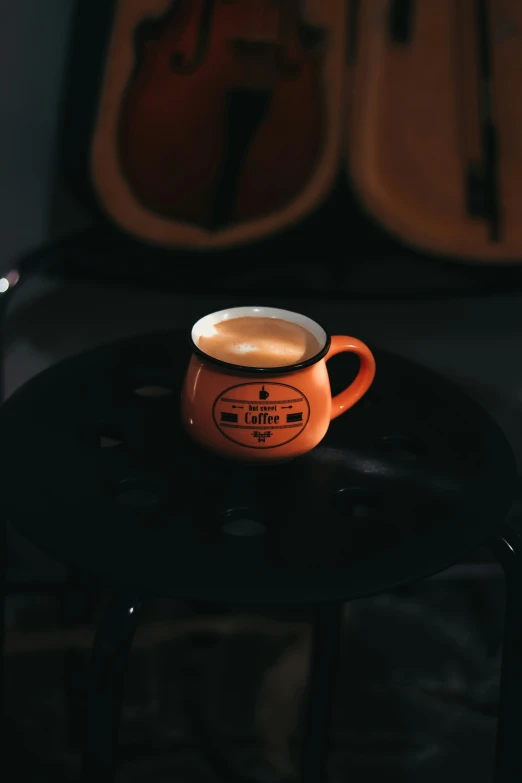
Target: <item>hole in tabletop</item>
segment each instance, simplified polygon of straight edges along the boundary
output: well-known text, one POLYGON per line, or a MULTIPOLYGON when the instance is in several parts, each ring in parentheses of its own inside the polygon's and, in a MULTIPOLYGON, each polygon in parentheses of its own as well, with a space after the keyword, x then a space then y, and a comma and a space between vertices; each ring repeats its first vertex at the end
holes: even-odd
POLYGON ((139 477, 126 479, 120 482, 116 489, 116 493, 119 500, 122 504, 140 511, 156 511, 164 501, 166 497, 166 493, 163 487, 157 482, 152 479, 139 477))
POLYGON ((392 455, 403 461, 412 462, 417 460, 421 452, 421 448, 417 440, 407 435, 388 435, 381 438, 381 447, 386 454, 392 455))
POLYGON ((241 537, 247 537, 251 538, 260 536, 266 534, 266 528, 264 524, 255 519, 255 513, 246 507, 231 508, 225 512, 225 520, 221 530, 226 534, 241 537))
POLYGON ((99 444, 100 448, 113 448, 122 444, 122 441, 113 437, 106 435, 99 435, 99 444))
POLYGON ((356 487, 339 488, 333 495, 333 504, 335 509, 338 513, 345 514, 361 519, 368 519, 375 518, 379 512, 380 505, 376 497, 367 490, 356 487))
POLYGON ((98 442, 99 447, 103 449, 109 449, 114 448, 123 444, 123 437, 119 426, 113 422, 103 421, 98 424, 96 430, 97 430, 98 442))
POLYGON ((350 544, 349 549, 349 557, 373 556, 388 551, 399 543, 403 537, 396 520, 393 509, 383 498, 380 494, 360 487, 348 487, 337 490, 333 495, 333 506, 335 510, 346 522, 345 526, 350 544))
POLYGON ((389 407, 384 404, 388 402, 388 398, 379 390, 371 386, 370 388, 356 404, 354 407, 359 407, 365 410, 373 410, 376 414, 381 411, 385 407, 389 407))

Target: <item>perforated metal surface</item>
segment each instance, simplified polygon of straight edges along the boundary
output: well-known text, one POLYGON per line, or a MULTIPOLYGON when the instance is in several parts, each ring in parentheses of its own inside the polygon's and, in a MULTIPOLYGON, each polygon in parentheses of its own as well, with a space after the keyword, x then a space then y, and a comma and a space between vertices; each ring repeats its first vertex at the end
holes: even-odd
MULTIPOLYGON (((308 455, 284 464, 256 467, 223 461, 193 444, 183 432, 179 417, 179 393, 190 350, 184 334, 177 332, 133 339, 95 350, 52 367, 19 390, 0 410, 2 465, 0 480, 1 504, 17 530, 43 549, 110 582, 155 594, 239 602, 324 602, 375 593, 444 569, 482 544, 505 519, 515 488, 515 464, 503 434, 480 408, 443 379, 400 358, 376 350, 377 378, 367 397, 333 423, 323 442, 308 455)), ((356 368, 349 357, 337 357, 328 364, 334 393, 346 384, 356 368)))

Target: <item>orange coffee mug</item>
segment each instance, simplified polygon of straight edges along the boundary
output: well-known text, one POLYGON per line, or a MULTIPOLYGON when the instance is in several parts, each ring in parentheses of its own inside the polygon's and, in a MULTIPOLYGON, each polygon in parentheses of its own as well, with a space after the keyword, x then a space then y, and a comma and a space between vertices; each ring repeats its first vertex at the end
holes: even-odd
POLYGON ((191 331, 192 354, 182 390, 182 417, 185 428, 193 439, 204 447, 232 459, 256 462, 284 460, 304 454, 316 446, 325 436, 331 421, 352 407, 366 392, 372 384, 375 373, 375 360, 369 348, 356 338, 345 336, 330 336, 318 323, 303 315, 277 308, 261 307, 236 307, 209 314, 196 322, 191 331), (278 367, 254 367, 222 361, 203 352, 198 344, 202 337, 211 335, 216 324, 244 316, 280 319, 302 327, 316 339, 319 350, 310 358, 295 364, 278 367), (332 397, 326 363, 332 356, 344 352, 356 353, 361 363, 357 377, 344 391, 332 397))

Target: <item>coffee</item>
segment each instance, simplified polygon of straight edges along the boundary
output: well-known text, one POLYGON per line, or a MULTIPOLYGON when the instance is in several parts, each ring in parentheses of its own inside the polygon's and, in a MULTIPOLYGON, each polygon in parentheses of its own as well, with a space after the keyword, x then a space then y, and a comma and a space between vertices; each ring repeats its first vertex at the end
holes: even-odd
POLYGON ((281 367, 305 361, 316 355, 323 348, 318 339, 309 331, 299 324, 277 318, 245 316, 219 322, 212 327, 213 334, 199 337, 198 347, 209 356, 228 363, 251 367, 281 367))

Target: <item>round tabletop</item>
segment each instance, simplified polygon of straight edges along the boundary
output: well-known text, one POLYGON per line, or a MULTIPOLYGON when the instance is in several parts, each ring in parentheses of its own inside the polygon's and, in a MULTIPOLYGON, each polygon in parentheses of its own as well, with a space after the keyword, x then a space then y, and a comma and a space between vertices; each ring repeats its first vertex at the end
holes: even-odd
MULTIPOLYGON (((179 394, 190 351, 186 335, 179 331, 134 338, 90 351, 50 368, 24 385, 0 409, 3 455, 0 482, 2 512, 22 535, 51 555, 113 585, 143 594, 239 603, 309 603, 345 600, 384 591, 438 572, 471 553, 502 527, 515 491, 516 471, 513 455, 500 429, 477 404, 438 375, 396 356, 375 349, 377 376, 369 393, 349 411, 333 422, 323 442, 308 454, 287 463, 257 466, 227 461, 197 447, 185 433, 180 422, 179 394)), ((356 360, 346 353, 328 362, 333 393, 338 392, 357 371, 356 360)))

